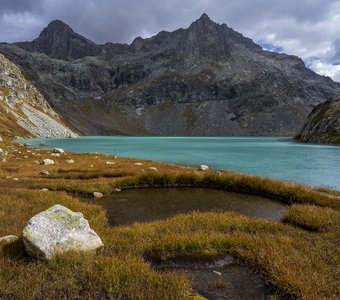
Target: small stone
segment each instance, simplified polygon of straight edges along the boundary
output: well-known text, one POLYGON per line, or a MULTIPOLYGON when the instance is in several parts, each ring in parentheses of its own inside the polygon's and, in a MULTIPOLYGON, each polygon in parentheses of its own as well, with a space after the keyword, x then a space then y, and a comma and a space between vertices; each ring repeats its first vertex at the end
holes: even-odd
POLYGON ((115 162, 107 161, 106 164, 109 165, 115 165, 116 163, 115 162))
POLYGON ((103 244, 100 238, 93 229, 91 229, 88 222, 81 213, 72 211, 64 206, 58 204, 36 215, 30 219, 23 231, 23 240, 25 247, 27 253, 34 257, 45 260, 49 260, 57 254, 61 254, 70 251, 82 251, 89 252, 94 251, 103 246, 103 244))
POLYGON ((213 270, 213 273, 218 274, 216 275, 221 276, 222 274, 223 273, 213 270))
POLYGON ((60 157, 60 154, 58 153, 51 153, 50 155, 54 157, 60 157))
POLYGON ((99 192, 94 192, 93 195, 96 199, 102 198, 103 196, 103 194, 99 192))
POLYGON ((155 167, 149 167, 149 170, 153 171, 158 172, 158 169, 155 167))
POLYGON ((0 142, 3 142, 3 138, 1 136, 0 138, 0 142))
POLYGON ((20 179, 18 178, 14 178, 11 180, 17 181, 20 179))
POLYGON ((133 164, 137 166, 142 166, 142 163, 138 162, 133 164))
POLYGON ((8 235, 6 236, 0 237, 0 244, 2 243, 6 243, 4 244, 12 242, 18 239, 19 238, 15 235, 8 235))
POLYGON ((73 164, 74 162, 74 160, 73 159, 69 159, 65 161, 66 163, 73 164))
POLYGON ((40 189, 40 191, 44 192, 49 191, 47 188, 44 188, 40 189))
POLYGON ((23 145, 27 148, 33 146, 29 143, 24 143, 23 145))
POLYGON ((53 151, 55 153, 60 153, 61 154, 66 152, 61 148, 54 148, 53 151))
POLYGON ((114 191, 117 192, 121 192, 121 189, 117 188, 115 188, 114 191))
POLYGON ((55 163, 53 160, 49 159, 44 159, 39 163, 42 165, 54 165, 55 163))
POLYGON ((27 157, 29 156, 24 156, 25 159, 29 158, 27 157))
POLYGON ((206 165, 200 165, 199 170, 205 171, 210 169, 209 168, 207 165, 206 165))
POLYGON ((51 173, 48 172, 50 171, 44 170, 40 172, 40 175, 47 176, 51 173))

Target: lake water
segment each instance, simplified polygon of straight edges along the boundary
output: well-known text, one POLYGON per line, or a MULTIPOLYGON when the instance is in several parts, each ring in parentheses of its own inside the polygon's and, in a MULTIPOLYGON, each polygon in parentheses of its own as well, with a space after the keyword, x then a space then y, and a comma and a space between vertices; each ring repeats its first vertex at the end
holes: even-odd
POLYGON ((209 211, 220 212, 235 211, 245 215, 279 221, 286 206, 280 202, 257 196, 228 192, 214 189, 200 188, 144 188, 140 189, 127 189, 117 193, 113 193, 104 197, 99 200, 86 198, 85 200, 100 205, 106 210, 110 226, 123 225, 127 225, 136 222, 143 222, 164 219, 180 213, 186 213, 194 211, 204 212, 209 211))
POLYGON ((328 145, 318 145, 299 143, 290 138, 270 137, 130 137, 114 136, 108 137, 101 136, 97 137, 81 137, 73 139, 40 139, 20 140, 20 142, 28 142, 37 147, 42 142, 46 142, 49 147, 60 147, 67 151, 113 154, 123 157, 139 158, 195 166, 205 164, 215 169, 225 169, 234 171, 307 184, 311 185, 331 187, 340 190, 340 147, 328 145))

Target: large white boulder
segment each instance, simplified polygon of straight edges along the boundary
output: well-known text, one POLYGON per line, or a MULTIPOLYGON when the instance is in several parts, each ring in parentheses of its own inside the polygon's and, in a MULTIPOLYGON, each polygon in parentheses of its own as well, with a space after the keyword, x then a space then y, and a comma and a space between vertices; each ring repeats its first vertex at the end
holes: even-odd
POLYGON ((73 251, 93 251, 103 246, 103 244, 100 238, 95 231, 91 229, 88 222, 81 213, 72 211, 64 206, 58 204, 36 215, 29 220, 27 225, 23 231, 23 240, 27 253, 32 256, 45 260, 51 259, 55 254, 62 253, 72 250, 73 251))

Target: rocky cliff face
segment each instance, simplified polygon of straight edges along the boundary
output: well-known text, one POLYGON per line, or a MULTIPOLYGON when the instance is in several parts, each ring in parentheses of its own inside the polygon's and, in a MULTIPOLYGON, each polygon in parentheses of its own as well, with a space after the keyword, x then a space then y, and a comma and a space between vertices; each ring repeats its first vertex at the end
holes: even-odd
POLYGON ((59 115, 52 109, 43 96, 36 88, 33 84, 26 80, 17 66, 0 54, 0 130, 1 136, 16 135, 25 135, 51 137, 62 137, 75 136, 75 134, 61 122, 59 115))
POLYGON ((340 144, 340 95, 338 95, 329 99, 323 103, 314 108, 308 118, 306 123, 301 131, 296 138, 301 141, 313 143, 336 144, 340 144))
POLYGON ((70 27, 60 21, 54 21, 32 42, 0 45, 0 51, 7 57, 18 64, 27 77, 31 79, 43 93, 51 105, 81 132, 85 134, 180 135, 295 135, 314 106, 323 100, 340 92, 340 84, 334 82, 329 78, 318 75, 306 68, 302 60, 294 56, 268 52, 224 24, 220 25, 213 21, 205 14, 188 28, 169 32, 163 31, 153 37, 145 39, 136 38, 131 45, 113 44, 97 45, 72 31, 70 27))

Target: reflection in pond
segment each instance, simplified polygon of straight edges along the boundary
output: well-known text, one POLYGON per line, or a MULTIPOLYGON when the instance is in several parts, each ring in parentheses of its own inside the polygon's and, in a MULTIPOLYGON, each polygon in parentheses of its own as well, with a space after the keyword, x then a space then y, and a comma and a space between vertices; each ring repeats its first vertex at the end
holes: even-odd
POLYGON ((107 212, 108 219, 111 226, 130 224, 136 222, 140 222, 164 219, 180 213, 187 213, 193 211, 199 211, 203 212, 212 211, 220 212, 231 211, 235 211, 246 215, 279 221, 286 206, 280 202, 257 196, 228 192, 214 189, 200 188, 144 188, 142 189, 128 189, 118 193, 114 193, 98 200, 90 200, 104 207, 107 212))

